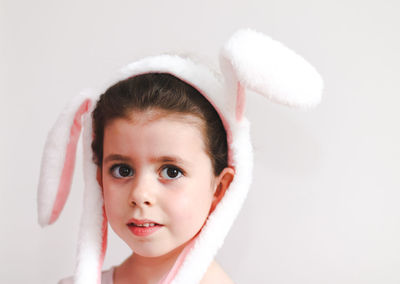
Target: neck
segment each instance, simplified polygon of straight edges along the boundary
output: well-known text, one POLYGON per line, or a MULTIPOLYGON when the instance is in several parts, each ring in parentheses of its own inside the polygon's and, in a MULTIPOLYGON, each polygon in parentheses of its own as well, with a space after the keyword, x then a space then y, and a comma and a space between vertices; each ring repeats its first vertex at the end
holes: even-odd
POLYGON ((115 283, 133 283, 132 281, 136 281, 134 283, 144 283, 148 284, 157 283, 170 271, 186 244, 186 243, 168 253, 161 256, 155 257, 145 257, 134 253, 125 260, 121 265, 116 268, 114 278, 115 283))

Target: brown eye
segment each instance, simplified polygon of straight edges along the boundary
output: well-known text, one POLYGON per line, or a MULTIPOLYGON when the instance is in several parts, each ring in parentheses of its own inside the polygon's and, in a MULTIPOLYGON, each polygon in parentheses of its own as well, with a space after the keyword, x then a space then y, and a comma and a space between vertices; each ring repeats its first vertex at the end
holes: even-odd
POLYGON ((166 179, 174 179, 178 178, 182 176, 182 172, 179 168, 172 166, 166 166, 166 167, 162 169, 161 174, 162 177, 166 179))
POLYGON ((128 177, 133 175, 133 171, 132 168, 127 165, 116 165, 111 168, 111 172, 112 176, 116 177, 117 178, 123 178, 128 177))

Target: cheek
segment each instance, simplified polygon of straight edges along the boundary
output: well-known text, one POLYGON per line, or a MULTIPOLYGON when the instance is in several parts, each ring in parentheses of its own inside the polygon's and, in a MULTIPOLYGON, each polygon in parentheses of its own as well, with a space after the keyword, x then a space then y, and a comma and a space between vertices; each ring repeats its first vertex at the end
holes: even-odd
POLYGON ((122 213, 123 206, 120 205, 122 205, 124 200, 124 196, 121 195, 122 191, 114 190, 105 185, 103 191, 103 196, 105 207, 107 218, 111 221, 122 216, 123 212, 122 213))
POLYGON ((200 229, 207 217, 211 206, 212 200, 212 196, 211 192, 207 191, 209 189, 203 187, 190 191, 186 191, 179 194, 170 195, 169 198, 168 214, 170 218, 170 221, 174 223, 176 229, 182 231, 196 231, 191 233, 196 233, 200 229))

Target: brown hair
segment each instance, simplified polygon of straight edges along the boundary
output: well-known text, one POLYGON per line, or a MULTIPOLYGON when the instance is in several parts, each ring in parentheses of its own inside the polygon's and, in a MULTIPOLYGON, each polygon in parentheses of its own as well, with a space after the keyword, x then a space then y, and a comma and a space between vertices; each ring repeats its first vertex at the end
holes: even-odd
POLYGON ((154 109, 164 110, 171 113, 175 113, 190 114, 200 118, 204 122, 205 130, 204 140, 206 147, 206 151, 211 160, 215 176, 219 175, 224 168, 227 167, 227 138, 225 129, 217 112, 207 99, 202 95, 195 88, 174 76, 166 73, 148 73, 139 75, 120 81, 107 89, 105 93, 101 95, 92 114, 93 122, 94 139, 91 146, 94 154, 93 160, 98 166, 102 166, 104 128, 108 122, 116 118, 125 118, 129 117, 130 113, 135 110, 142 111, 154 109))

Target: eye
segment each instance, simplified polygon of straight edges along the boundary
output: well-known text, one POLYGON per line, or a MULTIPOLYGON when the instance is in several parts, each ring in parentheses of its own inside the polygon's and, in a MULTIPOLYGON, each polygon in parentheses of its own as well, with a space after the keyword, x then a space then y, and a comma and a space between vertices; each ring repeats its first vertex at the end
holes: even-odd
POLYGON ((161 171, 161 176, 166 179, 176 179, 182 176, 183 174, 182 170, 181 170, 178 168, 177 167, 168 165, 169 166, 165 166, 161 171))
POLYGON ((133 175, 133 170, 130 166, 123 164, 119 164, 111 167, 110 171, 112 176, 113 176, 116 178, 125 178, 133 175))

